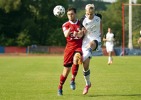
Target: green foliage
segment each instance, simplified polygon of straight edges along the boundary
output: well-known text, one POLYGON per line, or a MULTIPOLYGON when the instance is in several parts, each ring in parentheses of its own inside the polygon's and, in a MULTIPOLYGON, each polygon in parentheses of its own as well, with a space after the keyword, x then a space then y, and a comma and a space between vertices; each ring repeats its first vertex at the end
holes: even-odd
POLYGON ((62 34, 62 30, 63 29, 59 28, 55 30, 53 34, 52 32, 49 36, 50 38, 48 40, 48 45, 51 44, 51 46, 57 46, 55 45, 60 46, 67 44, 66 43, 66 42, 63 32, 62 34), (57 33, 57 34, 56 35, 56 33, 57 33))
MULTIPOLYGON (((140 21, 141 15, 141 9, 140 11, 141 7, 141 6, 132 5, 132 39, 133 47, 136 47, 134 48, 138 47, 137 41, 139 37, 139 32, 141 28, 140 29, 141 25, 140 21)), ((125 17, 124 15, 125 24, 124 22, 124 27, 125 31, 124 29, 125 35, 125 45, 127 48, 128 44, 128 40, 129 36, 128 38, 129 32, 129 5, 128 5, 124 5, 124 13, 125 17)), ((125 4, 126 2, 127 4, 130 2, 127 0, 126 0, 125 4)), ((136 2, 140 4, 139 1, 139 0, 136 2)))
POLYGON ((21 4, 21 0, 0 0, 0 8, 4 9, 6 13, 9 13, 10 11, 17 10, 19 9, 21 4))
POLYGON ((79 10, 84 10, 87 3, 88 4, 94 4, 97 11, 104 10, 106 10, 106 5, 110 3, 103 2, 100 0, 84 0, 86 1, 80 0, 76 0, 73 2, 72 3, 73 0, 68 0, 69 2, 69 6, 72 6, 78 9, 79 10))
POLYGON ((121 6, 121 2, 117 2, 112 4, 108 6, 106 7, 108 7, 107 10, 102 12, 103 18, 102 22, 103 20, 103 33, 106 34, 107 32, 108 27, 112 27, 111 28, 116 37, 116 45, 120 46, 121 45, 122 37, 121 39, 122 35, 122 17, 121 19, 122 13, 121 6))
MULTIPOLYGON (((4 39, 10 39, 9 42, 5 43, 0 43, 0 45, 11 46, 9 45, 21 46, 25 46, 34 44, 41 45, 51 45, 52 42, 49 41, 50 35, 51 34, 53 33, 58 34, 62 33, 62 30, 60 30, 55 33, 56 31, 55 29, 60 29, 62 24, 65 22, 66 18, 66 17, 60 19, 54 16, 53 13, 53 8, 57 5, 63 5, 66 9, 67 7, 67 1, 65 0, 58 0, 54 1, 50 0, 0 0, 0 32, 2 36, 3 41, 7 41, 4 39), (26 37, 27 39, 27 40, 23 38, 26 37), (26 29, 26 33, 25 31, 26 29)), ((64 43, 60 42, 59 45, 64 45, 64 43)), ((58 38, 54 38, 55 41, 59 40, 58 38)))
POLYGON ((7 39, 3 41, 5 42, 4 46, 13 46, 17 44, 14 44, 15 42, 14 43, 15 39, 11 38, 5 38, 7 39))
POLYGON ((20 46, 25 46, 29 45, 30 41, 30 36, 29 38, 28 32, 29 31, 25 30, 19 34, 19 37, 18 35, 16 42, 17 40, 17 45, 20 46))
MULTIPOLYGON (((62 29, 62 24, 68 20, 66 16, 62 18, 58 18, 53 15, 53 8, 57 5, 63 5, 67 10, 68 6, 71 6, 78 8, 77 9, 78 18, 81 18, 85 13, 85 5, 89 3, 94 3, 96 8, 96 13, 101 13, 102 15, 103 29, 103 33, 106 34, 107 32, 107 28, 110 27, 112 28, 113 32, 116 36, 116 44, 117 46, 121 46, 122 42, 122 10, 121 8, 122 2, 127 3, 128 3, 128 0, 117 0, 117 2, 111 4, 109 3, 102 2, 102 0, 75 0, 73 3, 73 0, 0 0, 0 45, 7 46, 26 46, 34 44, 39 45, 49 45, 49 46, 53 45, 64 46, 65 44, 65 39, 61 27, 62 29)), ((140 8, 136 9, 133 8, 133 12, 136 13, 132 16, 135 17, 132 25, 136 27, 132 29, 134 34, 139 34, 136 32, 139 32, 141 26, 140 21, 141 16, 141 12, 140 8)), ((128 22, 126 26, 125 24, 125 32, 128 33, 128 22)), ((137 38, 137 36, 135 35, 133 40, 134 42, 137 38)), ((141 1, 137 0, 138 3, 141 3, 141 1)), ((126 10, 125 8, 125 12, 128 12, 127 8, 126 10)), ((125 18, 126 21, 129 18, 125 18)), ((126 40, 128 39, 127 37, 126 40)))

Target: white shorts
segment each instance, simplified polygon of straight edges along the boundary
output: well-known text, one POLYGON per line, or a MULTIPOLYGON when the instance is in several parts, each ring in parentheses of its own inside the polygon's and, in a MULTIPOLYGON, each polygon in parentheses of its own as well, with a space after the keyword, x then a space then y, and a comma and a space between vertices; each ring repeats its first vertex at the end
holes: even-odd
POLYGON ((108 52, 112 52, 113 50, 113 45, 106 45, 106 51, 108 52))
POLYGON ((83 60, 84 62, 87 58, 91 58, 92 56, 92 55, 86 48, 82 48, 83 54, 83 60))
MULTIPOLYGON (((89 51, 87 47, 87 45, 88 45, 90 41, 88 40, 84 42, 83 41, 82 48, 83 56, 83 60, 84 62, 87 58, 91 58, 92 57, 92 53, 90 52, 89 51)), ((101 48, 101 42, 97 40, 98 42, 98 46, 96 50, 100 50, 101 48)))

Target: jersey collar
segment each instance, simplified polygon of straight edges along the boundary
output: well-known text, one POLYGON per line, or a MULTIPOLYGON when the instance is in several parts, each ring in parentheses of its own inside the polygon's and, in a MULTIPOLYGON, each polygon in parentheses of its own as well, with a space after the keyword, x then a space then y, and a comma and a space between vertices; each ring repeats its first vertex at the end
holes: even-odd
POLYGON ((77 24, 78 23, 78 19, 77 18, 76 22, 73 22, 69 20, 70 23, 73 24, 77 24))

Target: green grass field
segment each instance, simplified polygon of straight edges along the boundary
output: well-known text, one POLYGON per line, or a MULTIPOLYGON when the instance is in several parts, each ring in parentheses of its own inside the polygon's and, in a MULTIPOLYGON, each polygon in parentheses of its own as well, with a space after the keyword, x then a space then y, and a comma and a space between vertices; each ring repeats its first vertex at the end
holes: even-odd
POLYGON ((57 96, 57 89, 60 75, 62 72, 63 67, 62 66, 63 60, 63 56, 8 56, 1 56, 0 59, 0 100, 141 100, 141 56, 134 56, 118 57, 114 57, 114 61, 112 65, 107 65, 107 57, 94 57, 92 58, 90 66, 91 70, 91 80, 92 86, 89 91, 90 92, 86 95, 82 95, 83 87, 84 89, 85 84, 82 71, 82 67, 81 65, 76 79, 76 90, 71 90, 69 85, 70 79, 70 74, 65 84, 64 85, 63 94, 65 95, 61 96, 57 96))

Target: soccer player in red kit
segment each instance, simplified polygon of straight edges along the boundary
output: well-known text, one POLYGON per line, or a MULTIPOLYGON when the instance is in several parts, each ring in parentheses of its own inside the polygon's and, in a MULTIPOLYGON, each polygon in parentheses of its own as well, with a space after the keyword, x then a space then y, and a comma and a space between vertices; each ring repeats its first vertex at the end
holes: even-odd
POLYGON ((67 14, 68 20, 67 22, 63 24, 62 29, 63 27, 63 32, 67 42, 66 47, 64 53, 64 66, 62 74, 60 76, 60 80, 58 88, 58 94, 59 96, 63 95, 63 85, 65 82, 67 77, 71 70, 72 68, 72 76, 70 84, 71 89, 74 90, 75 90, 75 78, 77 74, 79 66, 79 62, 81 63, 82 48, 81 50, 83 35, 82 31, 79 30, 80 26, 80 21, 76 19, 76 9, 74 8, 70 8, 67 10, 67 14))

